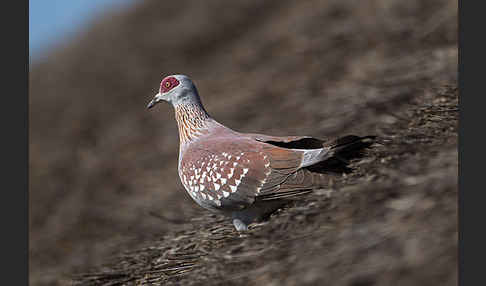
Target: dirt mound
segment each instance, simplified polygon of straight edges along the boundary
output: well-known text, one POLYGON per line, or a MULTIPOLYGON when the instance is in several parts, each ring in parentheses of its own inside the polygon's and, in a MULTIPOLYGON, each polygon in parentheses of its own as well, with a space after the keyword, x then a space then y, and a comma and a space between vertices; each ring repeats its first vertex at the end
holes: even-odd
POLYGON ((266 285, 273 284, 391 285, 432 284, 455 285, 457 274, 457 89, 457 1, 264 1, 232 1, 231 5, 222 6, 220 1, 187 1, 172 2, 146 1, 124 11, 106 15, 76 39, 55 51, 43 62, 30 67, 30 280, 33 285, 65 284, 77 273, 91 273, 74 277, 78 284, 155 283, 266 285), (171 107, 160 105, 149 113, 145 108, 163 75, 183 72, 193 78, 209 113, 219 121, 239 131, 286 135, 309 135, 322 138, 351 133, 359 135, 377 134, 381 140, 363 160, 353 162, 356 171, 336 181, 329 189, 319 191, 274 215, 269 222, 255 227, 243 238, 234 233, 228 220, 207 213, 190 200, 177 179, 177 130, 171 107))

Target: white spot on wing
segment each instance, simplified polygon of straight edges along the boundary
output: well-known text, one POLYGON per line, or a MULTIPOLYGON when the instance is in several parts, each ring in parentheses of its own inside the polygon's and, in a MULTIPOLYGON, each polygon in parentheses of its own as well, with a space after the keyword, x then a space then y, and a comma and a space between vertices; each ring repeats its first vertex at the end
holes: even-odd
POLYGON ((213 183, 216 191, 218 191, 220 189, 220 185, 216 183, 213 183))
POLYGON ((231 192, 235 192, 237 189, 237 187, 235 186, 230 185, 229 188, 230 186, 231 192))
POLYGON ((231 194, 225 191, 223 191, 223 195, 225 198, 229 196, 231 194))

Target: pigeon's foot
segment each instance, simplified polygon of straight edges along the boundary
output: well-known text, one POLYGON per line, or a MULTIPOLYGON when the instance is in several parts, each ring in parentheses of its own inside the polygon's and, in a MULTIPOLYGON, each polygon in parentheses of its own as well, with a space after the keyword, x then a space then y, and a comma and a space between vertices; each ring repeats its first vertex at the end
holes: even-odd
POLYGON ((274 201, 260 201, 255 203, 249 207, 245 209, 231 212, 233 224, 238 232, 248 231, 248 226, 251 224, 252 229, 260 223, 261 223, 272 213, 287 202, 285 201, 276 200, 274 201))
POLYGON ((246 224, 241 220, 237 218, 234 218, 233 220, 233 224, 237 231, 240 232, 248 231, 248 225, 246 224))

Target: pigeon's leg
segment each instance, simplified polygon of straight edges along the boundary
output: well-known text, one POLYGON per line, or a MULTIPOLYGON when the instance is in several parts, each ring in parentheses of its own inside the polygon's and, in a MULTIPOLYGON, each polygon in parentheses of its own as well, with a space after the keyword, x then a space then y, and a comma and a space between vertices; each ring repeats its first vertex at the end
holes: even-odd
POLYGON ((233 224, 238 232, 243 231, 247 231, 248 227, 251 223, 260 221, 269 215, 284 204, 286 202, 277 200, 270 202, 260 202, 256 203, 245 209, 237 211, 232 212, 231 216, 233 220, 233 224))
POLYGON ((232 221, 234 226, 238 232, 248 231, 248 225, 252 223, 256 218, 256 214, 253 208, 249 208, 241 211, 235 211, 231 213, 232 221))

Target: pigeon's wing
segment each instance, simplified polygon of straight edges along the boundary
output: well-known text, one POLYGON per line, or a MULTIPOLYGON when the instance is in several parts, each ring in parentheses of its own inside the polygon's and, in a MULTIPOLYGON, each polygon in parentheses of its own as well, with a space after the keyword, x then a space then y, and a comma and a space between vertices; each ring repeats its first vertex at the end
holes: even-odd
MULTIPOLYGON (((269 194, 274 194, 281 189, 285 189, 285 182, 289 181, 293 186, 292 191, 302 189, 298 183, 299 177, 293 175, 299 168, 303 157, 302 153, 288 149, 277 147, 269 144, 259 143, 247 138, 222 138, 216 137, 197 144, 192 144, 184 153, 179 170, 182 182, 193 198, 217 208, 232 210, 242 209, 254 203, 261 196, 270 198, 269 194)), ((303 188, 308 189, 308 185, 303 188)))
MULTIPOLYGON (((302 150, 290 149, 279 147, 267 143, 262 145, 264 153, 268 155, 269 159, 269 174, 257 197, 258 200, 270 200, 287 198, 306 193, 310 190, 318 186, 326 185, 328 182, 328 177, 321 174, 316 174, 303 167, 308 157, 308 150, 302 150)), ((324 154, 328 149, 321 148, 319 149, 312 149, 324 154)))

